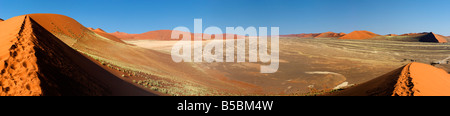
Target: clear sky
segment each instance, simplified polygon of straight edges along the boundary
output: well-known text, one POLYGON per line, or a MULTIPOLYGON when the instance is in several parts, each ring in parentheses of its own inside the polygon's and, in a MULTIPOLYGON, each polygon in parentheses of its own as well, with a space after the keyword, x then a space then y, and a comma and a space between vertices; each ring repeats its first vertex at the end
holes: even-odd
POLYGON ((154 30, 167 29, 172 29, 178 26, 185 26, 191 28, 192 32, 194 18, 203 18, 203 28, 210 26, 219 26, 224 32, 226 27, 247 26, 264 27, 270 27, 275 26, 280 27, 280 34, 312 33, 332 31, 349 33, 354 30, 366 30, 374 32, 378 34, 387 34, 391 33, 398 34, 413 32, 427 32, 432 31, 439 34, 450 35, 450 0, 0 0, 0 18, 6 19, 20 15, 34 13, 53 13, 66 15, 75 19, 87 27, 101 28, 108 32, 113 32, 118 31, 130 33, 141 33, 154 30))

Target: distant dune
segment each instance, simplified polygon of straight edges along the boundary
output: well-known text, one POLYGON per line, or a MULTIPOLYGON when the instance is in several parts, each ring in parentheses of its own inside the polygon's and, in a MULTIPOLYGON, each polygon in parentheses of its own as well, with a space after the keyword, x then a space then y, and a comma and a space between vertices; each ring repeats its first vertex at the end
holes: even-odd
POLYGON ((354 31, 339 38, 337 39, 367 39, 372 38, 376 36, 380 36, 377 34, 373 33, 369 31, 361 30, 363 31, 354 31))
POLYGON ((399 36, 396 34, 388 34, 385 36, 399 36))
POLYGON ((330 95, 349 96, 450 96, 450 75, 446 71, 427 64, 414 62, 408 64, 401 68, 395 70, 384 75, 367 82, 358 85, 341 91, 330 95))
POLYGON ((324 32, 326 33, 322 33, 314 37, 318 38, 321 37, 325 38, 336 37, 341 37, 347 34, 343 33, 340 33, 328 32, 324 32))
MULTIPOLYGON (((130 34, 122 32, 118 32, 110 33, 108 33, 115 36, 118 38, 125 40, 181 40, 179 39, 171 39, 171 35, 173 31, 174 30, 157 30, 155 31, 151 31, 140 34, 130 34)), ((231 36, 230 37, 234 35, 233 39, 244 38, 245 36, 233 34, 229 34, 223 33, 225 34, 222 34, 223 39, 226 39, 227 36, 231 36)), ((191 40, 195 40, 194 39, 195 34, 193 33, 177 31, 178 33, 189 34, 191 35, 191 40)), ((211 36, 214 40, 215 36, 216 35, 202 34, 204 36, 211 36)), ((182 37, 181 35, 180 37, 182 37)))
POLYGON ((305 33, 301 33, 303 34, 296 34, 282 35, 279 37, 292 37, 307 38, 313 38, 321 34, 319 33, 307 33, 309 34, 305 33))
POLYGON ((369 31, 362 30, 360 31, 354 31, 348 34, 342 33, 327 32, 321 33, 311 33, 307 34, 303 33, 302 34, 298 34, 280 35, 280 37, 288 37, 309 38, 332 38, 343 39, 347 39, 364 40, 362 39, 368 40, 366 39, 375 40, 385 40, 398 41, 419 42, 426 42, 443 43, 447 43, 450 39, 450 37, 448 37, 436 34, 432 32, 414 33, 408 33, 399 35, 395 34, 379 35, 369 31))
POLYGON ((439 35, 435 34, 432 32, 431 32, 427 34, 421 37, 420 37, 419 41, 422 42, 431 42, 442 43, 446 43, 447 41, 444 36, 439 35))
POLYGON ((425 42, 442 43, 446 43, 448 42, 447 37, 433 33, 434 32, 425 32, 421 33, 410 33, 394 36, 378 36, 368 39, 375 40, 383 40, 400 41, 417 42, 425 42))
POLYGON ((105 32, 105 31, 99 28, 95 29, 89 27, 88 29, 94 32, 99 35, 111 40, 122 43, 126 44, 124 43, 126 42, 124 42, 119 38, 118 38, 115 36, 105 32))
POLYGON ((294 34, 284 35, 280 35, 280 37, 291 37, 306 38, 328 38, 341 37, 345 35, 345 33, 339 33, 329 32, 326 32, 322 33, 308 33, 294 34))
MULTIPOLYGON (((188 95, 199 95, 199 93, 209 95, 213 94, 205 91, 213 91, 211 90, 227 91, 227 93, 237 93, 245 90, 249 92, 257 88, 253 86, 242 82, 237 82, 230 80, 225 80, 217 76, 211 76, 218 74, 211 72, 206 74, 189 63, 176 63, 171 60, 171 55, 118 42, 112 40, 95 33, 100 32, 99 29, 92 31, 71 18, 66 16, 53 14, 31 14, 29 16, 43 27, 42 31, 48 31, 62 41, 68 46, 85 55, 92 61, 78 64, 78 62, 73 63, 82 66, 72 71, 83 70, 97 75, 90 76, 91 78, 99 81, 98 83, 106 84, 103 88, 110 92, 99 94, 102 95, 188 95), (159 86, 150 86, 138 85, 139 80, 148 82, 159 83, 159 86), (97 70, 86 70, 90 67, 100 67, 108 71, 104 73, 97 70), (199 91, 183 91, 188 84, 190 89, 199 91), (171 85, 169 86, 162 86, 162 83, 171 85), (92 64, 91 66, 83 66, 86 64, 92 64), (98 74, 104 74, 107 76, 101 76, 98 74)), ((52 69, 59 69, 57 68, 49 68, 52 69)))

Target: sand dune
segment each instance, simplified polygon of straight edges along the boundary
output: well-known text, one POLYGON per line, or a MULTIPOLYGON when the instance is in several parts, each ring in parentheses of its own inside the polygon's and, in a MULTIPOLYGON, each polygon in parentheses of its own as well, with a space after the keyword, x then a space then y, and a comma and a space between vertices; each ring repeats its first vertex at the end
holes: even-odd
POLYGON ((99 35, 111 40, 121 43, 125 43, 124 44, 126 43, 119 38, 117 38, 117 37, 105 32, 105 31, 99 28, 95 29, 89 27, 88 29, 94 32, 99 35))
POLYGON ((394 36, 378 36, 368 39, 375 40, 382 40, 399 41, 417 42, 425 42, 442 43, 446 43, 448 38, 444 36, 437 34, 436 34, 432 32, 424 32, 422 33, 410 33, 394 36))
POLYGON ((432 42, 441 43, 445 43, 448 41, 443 36, 435 34, 432 32, 425 34, 424 36, 420 37, 419 41, 422 42, 432 42))
MULTIPOLYGON (((179 39, 171 39, 171 35, 173 30, 158 30, 154 31, 151 31, 140 34, 130 34, 122 32, 118 32, 110 33, 110 34, 115 36, 118 38, 125 40, 181 40, 179 39)), ((233 40, 234 39, 244 38, 245 36, 233 34, 229 34, 223 33, 225 34, 222 34, 223 39, 226 39, 227 36, 233 36, 233 40)), ((194 33, 185 32, 177 31, 179 33, 183 33, 190 34, 191 36, 191 40, 194 40, 194 33)), ((212 39, 216 38, 215 37, 215 35, 206 34, 202 34, 202 36, 211 36, 212 39)))
MULTIPOLYGON (((364 66, 371 66, 380 62, 375 62, 355 59, 357 55, 366 55, 335 48, 333 46, 352 46, 356 44, 368 44, 363 41, 328 39, 321 38, 313 39, 281 39, 282 50, 283 62, 279 73, 263 75, 258 72, 256 64, 248 63, 231 64, 209 63, 173 63, 169 54, 126 44, 118 36, 122 36, 128 40, 168 40, 173 30, 162 30, 149 32, 142 34, 131 34, 116 32, 115 35, 107 33, 101 29, 87 28, 68 16, 52 14, 31 14, 12 18, 0 23, 0 70, 0 96, 9 96, 22 95, 26 96, 67 95, 201 95, 261 95, 265 94, 284 95, 297 89, 313 84, 319 89, 329 86, 340 88, 362 80, 361 78, 372 78, 391 68, 380 66, 384 69, 369 68, 372 70, 355 71, 352 69, 369 69, 364 66), (346 53, 353 59, 335 59, 340 55, 344 57, 346 53), (311 70, 314 69, 327 71, 302 72, 298 70, 311 70), (285 90, 280 93, 279 88, 286 88, 287 85, 289 91, 285 90), (132 79, 140 81, 132 84, 132 79), (322 42, 330 42, 325 45, 321 45, 322 42), (293 41, 291 40, 309 40, 307 41, 293 41), (358 64, 364 61, 366 64, 358 64)), ((332 95, 375 95, 390 96, 449 95, 449 77, 447 72, 429 65, 418 63, 412 63, 367 82, 341 91, 332 95)), ((424 33, 407 36, 415 37, 413 41, 418 41, 422 37, 422 41, 443 42, 441 36, 433 33, 424 33)), ((332 37, 345 35, 331 32, 317 34, 303 34, 304 37, 332 37)), ((365 38, 368 36, 385 37, 366 32, 351 32, 357 37, 365 38)), ((437 53, 445 53, 445 49, 438 49, 437 53)), ((446 44, 429 44, 436 45, 445 46, 446 44)), ((425 49, 426 45, 419 48, 425 49)), ((399 64, 391 67, 399 67, 399 64)), ((211 36, 206 34, 202 36, 211 36)))
POLYGON ((385 36, 399 36, 396 34, 388 34, 385 36))
MULTIPOLYGON (((156 95, 144 89, 142 89, 120 79, 97 64, 89 58, 72 49, 51 33, 45 29, 32 18, 35 16, 39 18, 40 14, 34 14, 15 17, 1 23, 0 26, 1 30, 0 35, 2 38, 0 42, 3 46, 0 48, 1 60, 1 76, 0 80, 1 84, 1 88, 0 95, 13 96, 26 96, 30 95, 34 96, 47 95, 53 96, 66 95, 151 95, 156 95)), ((63 30, 61 32, 69 32, 63 30)))
POLYGON ((363 31, 354 31, 339 38, 337 39, 367 39, 372 38, 376 36, 380 36, 376 34, 369 31, 361 30, 363 31))
POLYGON ((322 33, 308 33, 294 34, 284 35, 280 35, 280 37, 292 37, 307 38, 328 38, 341 37, 345 35, 345 33, 339 33, 329 32, 326 32, 322 33))
POLYGON ((341 37, 347 34, 343 33, 340 33, 328 32, 324 32, 326 33, 322 33, 314 37, 318 38, 321 37, 325 38, 336 37, 341 37))
MULTIPOLYGON (((144 77, 122 78, 130 82, 133 80, 141 80, 145 79, 170 84, 170 86, 161 86, 157 89, 153 90, 159 90, 160 92, 179 95, 197 95, 201 93, 209 93, 204 91, 218 90, 223 91, 227 91, 231 93, 237 93, 244 90, 250 91, 253 87, 247 84, 238 82, 228 79, 219 78, 215 72, 204 72, 196 67, 191 63, 176 63, 171 60, 171 55, 151 50, 112 41, 99 36, 73 19, 67 16, 52 14, 30 14, 29 16, 43 27, 65 43, 66 44, 80 52, 89 56, 100 62, 104 62, 115 68, 114 70, 120 73, 126 75, 136 73, 147 76, 144 77), (187 87, 190 91, 185 91, 187 87), (121 67, 120 71, 117 67, 121 67)), ((145 89, 150 90, 150 87, 145 89)))
POLYGON ((304 33, 300 34, 294 34, 284 35, 280 35, 280 37, 292 37, 307 38, 312 38, 317 36, 321 34, 322 33, 311 33, 305 34, 307 33, 304 33))
POLYGON ((347 96, 450 96, 450 75, 445 70, 434 67, 430 65, 421 63, 414 62, 408 64, 401 68, 395 70, 384 75, 367 82, 358 85, 341 91, 336 93, 330 95, 347 96))

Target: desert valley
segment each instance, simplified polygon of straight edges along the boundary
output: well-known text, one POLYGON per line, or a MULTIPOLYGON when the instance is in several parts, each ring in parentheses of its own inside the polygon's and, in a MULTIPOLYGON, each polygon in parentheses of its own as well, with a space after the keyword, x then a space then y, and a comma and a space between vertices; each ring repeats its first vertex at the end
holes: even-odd
MULTIPOLYGON (((107 33, 99 27, 85 27, 76 20, 66 16, 57 14, 29 14, 14 17, 0 22, 0 96, 68 96, 72 95, 85 96, 149 96, 153 95, 172 96, 240 96, 244 95, 257 96, 436 96, 450 96, 450 37, 431 32, 380 35, 369 31, 357 30, 347 34, 331 32, 279 35, 279 70, 274 73, 260 73, 259 62, 246 62, 234 63, 220 62, 206 63, 183 62, 177 63, 173 62, 171 56, 171 48, 178 40, 171 39, 172 30, 159 30, 138 34, 131 34, 123 32, 107 33)), ((255 38, 245 35, 236 35, 227 33, 223 36, 233 35, 233 38, 224 40, 204 40, 203 44, 213 42, 236 41, 242 39, 248 40, 255 38)))

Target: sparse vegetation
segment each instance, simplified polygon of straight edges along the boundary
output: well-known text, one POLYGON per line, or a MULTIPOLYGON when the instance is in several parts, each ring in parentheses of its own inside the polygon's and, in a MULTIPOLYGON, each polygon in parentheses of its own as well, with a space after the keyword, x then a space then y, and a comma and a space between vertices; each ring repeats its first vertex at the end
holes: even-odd
POLYGON ((89 56, 99 62, 103 65, 115 70, 122 72, 122 77, 128 77, 135 80, 132 80, 132 82, 142 86, 151 90, 175 96, 186 95, 200 95, 198 96, 207 95, 233 95, 228 93, 222 93, 212 89, 200 86, 192 82, 184 80, 177 80, 167 75, 161 75, 154 73, 147 72, 140 69, 119 65, 117 65, 122 63, 120 63, 108 60, 104 58, 97 56, 79 50, 78 51, 89 56))

